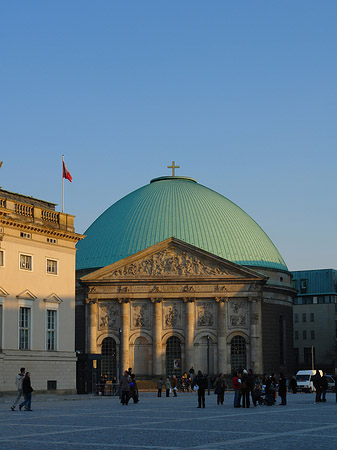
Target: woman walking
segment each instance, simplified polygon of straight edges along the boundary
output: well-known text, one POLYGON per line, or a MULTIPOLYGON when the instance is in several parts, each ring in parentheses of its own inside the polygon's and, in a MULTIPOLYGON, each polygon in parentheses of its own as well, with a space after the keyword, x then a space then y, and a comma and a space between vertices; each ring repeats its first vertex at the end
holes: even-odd
POLYGON ((217 405, 223 405, 224 399, 224 395, 226 387, 225 381, 223 373, 220 373, 219 377, 216 379, 215 386, 215 391, 214 391, 217 396, 217 405))
POLYGON ((31 401, 33 389, 31 386, 30 373, 31 372, 26 372, 22 385, 22 389, 24 397, 24 401, 19 405, 19 409, 21 412, 22 407, 28 403, 26 411, 32 411, 31 406, 31 401))

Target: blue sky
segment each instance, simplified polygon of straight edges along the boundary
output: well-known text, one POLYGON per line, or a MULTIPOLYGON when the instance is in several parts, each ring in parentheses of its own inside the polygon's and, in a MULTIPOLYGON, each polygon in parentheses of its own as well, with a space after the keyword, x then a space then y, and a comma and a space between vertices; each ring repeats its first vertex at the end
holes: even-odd
POLYGON ((166 168, 174 159, 181 167, 176 174, 189 176, 229 198, 254 218, 275 243, 290 269, 337 268, 336 206, 337 82, 337 1, 255 1, 141 0, 134 1, 36 0, 1 0, 0 5, 0 159, 4 161, 0 174, 1 188, 58 203, 58 211, 62 201, 61 161, 63 153, 74 182, 65 184, 65 212, 76 215, 76 230, 81 233, 112 203, 156 177, 172 173, 166 168))

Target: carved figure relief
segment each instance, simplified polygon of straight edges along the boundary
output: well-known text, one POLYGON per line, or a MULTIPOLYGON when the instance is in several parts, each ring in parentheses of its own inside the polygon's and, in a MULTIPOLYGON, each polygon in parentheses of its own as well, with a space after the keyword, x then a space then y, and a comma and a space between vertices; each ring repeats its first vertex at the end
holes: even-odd
POLYGON ((197 325, 201 327, 213 327, 215 324, 214 309, 214 305, 211 303, 207 303, 205 302, 200 305, 197 305, 197 325))
POLYGON ((223 275, 228 273, 219 265, 214 264, 210 265, 207 265, 197 257, 189 254, 179 249, 166 249, 162 251, 154 254, 149 257, 150 258, 135 262, 117 270, 112 273, 112 276, 116 277, 125 276, 152 276, 175 275, 191 276, 202 275, 223 275))
POLYGON ((229 303, 230 312, 229 317, 229 326, 233 328, 237 327, 246 328, 247 328, 248 318, 248 306, 247 302, 243 301, 233 301, 229 303))
POLYGON ((150 324, 149 313, 149 305, 147 304, 137 304, 132 306, 132 324, 134 328, 143 328, 148 329, 150 324))
POLYGON ((119 306, 114 302, 107 302, 103 303, 99 303, 98 316, 99 321, 98 326, 99 329, 116 329, 119 325, 119 306))
POLYGON ((181 328, 181 305, 176 305, 178 304, 174 303, 164 307, 164 313, 163 317, 164 319, 164 328, 181 328))

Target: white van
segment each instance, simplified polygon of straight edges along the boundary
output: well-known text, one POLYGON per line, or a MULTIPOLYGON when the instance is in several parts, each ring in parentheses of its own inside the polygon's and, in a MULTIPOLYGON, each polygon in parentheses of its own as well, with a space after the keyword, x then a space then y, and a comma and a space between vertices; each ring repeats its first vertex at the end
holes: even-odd
MULTIPOLYGON (((312 377, 316 374, 316 370, 302 370, 297 372, 296 376, 297 388, 298 391, 309 392, 315 392, 315 389, 313 384, 312 377)), ((323 374, 322 370, 319 370, 320 375, 323 376, 323 374)))

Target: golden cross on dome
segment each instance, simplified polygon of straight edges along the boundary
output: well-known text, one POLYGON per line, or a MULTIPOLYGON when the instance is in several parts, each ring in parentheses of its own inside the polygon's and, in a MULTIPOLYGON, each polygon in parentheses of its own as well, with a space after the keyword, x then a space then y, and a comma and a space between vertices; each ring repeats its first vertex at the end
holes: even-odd
POLYGON ((172 161, 172 166, 167 166, 167 168, 172 168, 172 176, 175 176, 175 170, 176 168, 180 168, 181 167, 177 165, 176 167, 175 162, 176 161, 172 161))

